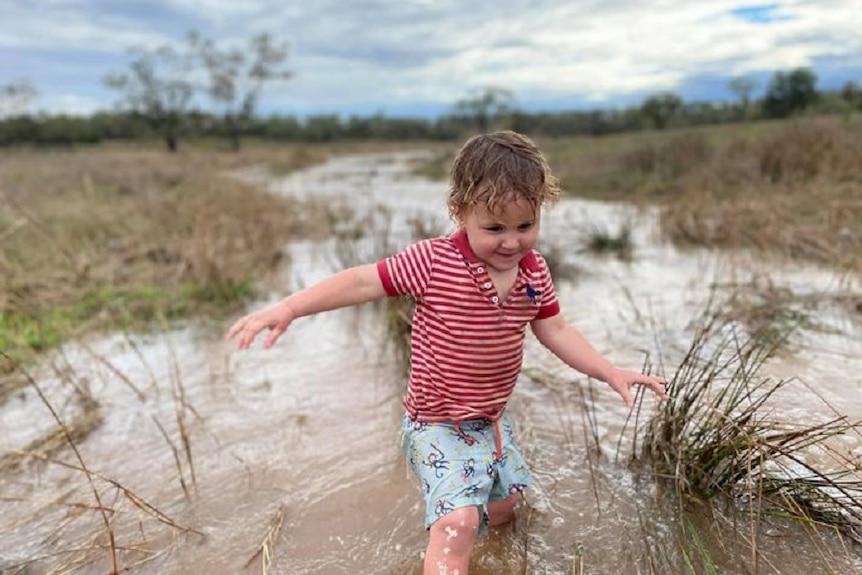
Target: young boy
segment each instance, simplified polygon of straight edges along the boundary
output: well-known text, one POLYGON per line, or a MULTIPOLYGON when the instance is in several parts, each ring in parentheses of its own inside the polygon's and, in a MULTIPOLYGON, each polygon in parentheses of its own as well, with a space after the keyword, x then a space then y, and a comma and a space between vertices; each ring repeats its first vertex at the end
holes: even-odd
POLYGON ((464 144, 453 163, 448 208, 459 229, 450 236, 421 241, 381 261, 344 270, 269 307, 241 318, 229 329, 228 338, 238 337, 238 348, 247 349, 262 330, 270 330, 263 345, 270 348, 296 318, 390 296, 411 296, 416 302, 411 334, 411 369, 404 404, 403 446, 410 466, 423 489, 426 505, 425 523, 430 535, 424 561, 424 574, 466 574, 474 542, 483 528, 509 522, 521 493, 533 479, 516 444, 506 406, 520 372, 527 324, 540 342, 569 366, 591 377, 605 381, 632 407, 631 386, 642 383, 665 399, 664 379, 615 367, 591 347, 582 335, 563 318, 546 262, 534 248, 539 233, 542 205, 558 200, 561 190, 543 155, 529 138, 510 131, 474 136, 464 144))

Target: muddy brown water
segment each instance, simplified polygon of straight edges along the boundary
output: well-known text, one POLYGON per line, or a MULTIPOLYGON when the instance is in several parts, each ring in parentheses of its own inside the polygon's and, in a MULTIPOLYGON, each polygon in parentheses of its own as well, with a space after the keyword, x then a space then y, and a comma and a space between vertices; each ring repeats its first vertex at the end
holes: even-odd
MULTIPOLYGON (((382 319, 372 305, 300 319, 274 348, 237 352, 221 338, 226 326, 203 322, 152 335, 117 334, 68 345, 32 371, 49 402, 68 425, 83 413, 76 389, 97 399, 102 424, 77 445, 90 480, 70 449, 59 451, 51 462, 28 461, 0 475, 0 573, 108 573, 111 565, 105 520, 110 521, 120 569, 143 574, 223 574, 260 572, 264 555, 274 573, 418 573, 425 544, 420 496, 406 471, 397 443, 404 377, 384 342, 382 319), (275 524, 281 527, 264 554, 256 554, 275 524), (94 487, 107 511, 104 518, 97 508, 94 487)), ((578 268, 577 278, 557 282, 565 315, 615 363, 639 369, 647 352, 669 369, 691 342, 691 321, 703 310, 711 283, 766 279, 795 293, 824 294, 816 313, 827 329, 805 330, 795 340, 795 351, 767 364, 766 375, 800 379, 772 403, 773 410, 789 420, 818 420, 832 414, 810 389, 852 420, 862 416, 862 327, 857 314, 834 303, 828 294, 860 291, 859 283, 815 267, 764 262, 743 253, 680 252, 656 238, 654 214, 601 203, 568 200, 545 211, 543 241, 558 246, 566 262, 578 268), (631 262, 581 251, 583 231, 600 227, 614 231, 626 220, 633 224, 635 251, 631 262)), ((585 573, 637 573, 638 559, 671 539, 675 526, 655 512, 656 489, 614 456, 621 437, 622 460, 631 441, 626 408, 615 395, 565 368, 530 337, 525 356, 527 372, 552 374, 551 382, 524 376, 510 404, 536 481, 516 521, 480 541, 471 573, 571 573, 582 560, 585 573), (587 426, 581 390, 591 390, 595 430, 587 426), (593 430, 604 455, 590 458, 593 430)), ((383 205, 392 212, 392 238, 397 244, 409 240, 409 220, 417 216, 446 229, 444 184, 411 176, 414 153, 342 157, 275 182, 253 172, 242 175, 278 193, 343 201, 359 214, 383 205)), ((763 573, 821 573, 823 548, 840 556, 832 563, 845 573, 862 571, 856 550, 844 552, 836 540, 815 544, 799 530, 778 524, 765 535, 763 573)), ((57 426, 32 386, 0 407, 0 453, 14 453, 57 426)), ((280 290, 250 306, 256 308, 334 271, 333 241, 286 246, 294 263, 284 271, 280 290)), ((730 550, 716 542, 710 551, 728 573, 747 573, 749 549, 742 542, 730 550)), ((852 433, 842 441, 847 452, 862 456, 862 442, 852 433)))

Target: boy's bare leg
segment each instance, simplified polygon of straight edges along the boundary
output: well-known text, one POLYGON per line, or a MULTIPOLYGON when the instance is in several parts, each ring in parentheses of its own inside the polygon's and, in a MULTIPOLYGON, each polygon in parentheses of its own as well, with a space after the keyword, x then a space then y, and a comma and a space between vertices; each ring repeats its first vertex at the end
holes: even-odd
POLYGON ((489 502, 487 506, 490 526, 496 526, 504 524, 512 520, 514 516, 514 508, 521 497, 521 493, 514 493, 505 499, 499 501, 489 502))
POLYGON ((478 507, 470 506, 456 509, 437 520, 430 528, 430 536, 424 560, 424 575, 467 575, 471 552, 477 537, 479 525, 479 512, 478 507))

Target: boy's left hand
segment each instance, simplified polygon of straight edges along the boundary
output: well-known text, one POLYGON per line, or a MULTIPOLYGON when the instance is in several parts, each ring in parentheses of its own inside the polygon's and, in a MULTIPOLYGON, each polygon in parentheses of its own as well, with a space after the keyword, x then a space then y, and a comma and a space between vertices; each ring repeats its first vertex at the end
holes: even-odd
POLYGON ((634 406, 634 400, 630 390, 634 385, 638 384, 647 386, 663 400, 668 399, 665 388, 666 382, 664 378, 644 374, 631 370, 615 368, 613 377, 607 382, 623 399, 629 409, 634 406))

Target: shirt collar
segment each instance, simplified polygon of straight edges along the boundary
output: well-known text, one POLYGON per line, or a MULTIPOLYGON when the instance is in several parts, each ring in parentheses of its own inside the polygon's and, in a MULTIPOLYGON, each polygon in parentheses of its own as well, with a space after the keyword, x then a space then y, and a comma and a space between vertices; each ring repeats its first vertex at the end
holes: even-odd
MULTIPOLYGON (((461 227, 450 235, 449 238, 462 255, 471 265, 481 263, 473 251, 469 244, 465 228, 461 227)), ((519 266, 522 270, 533 272, 538 271, 540 267, 534 251, 531 251, 519 261, 519 266)))

